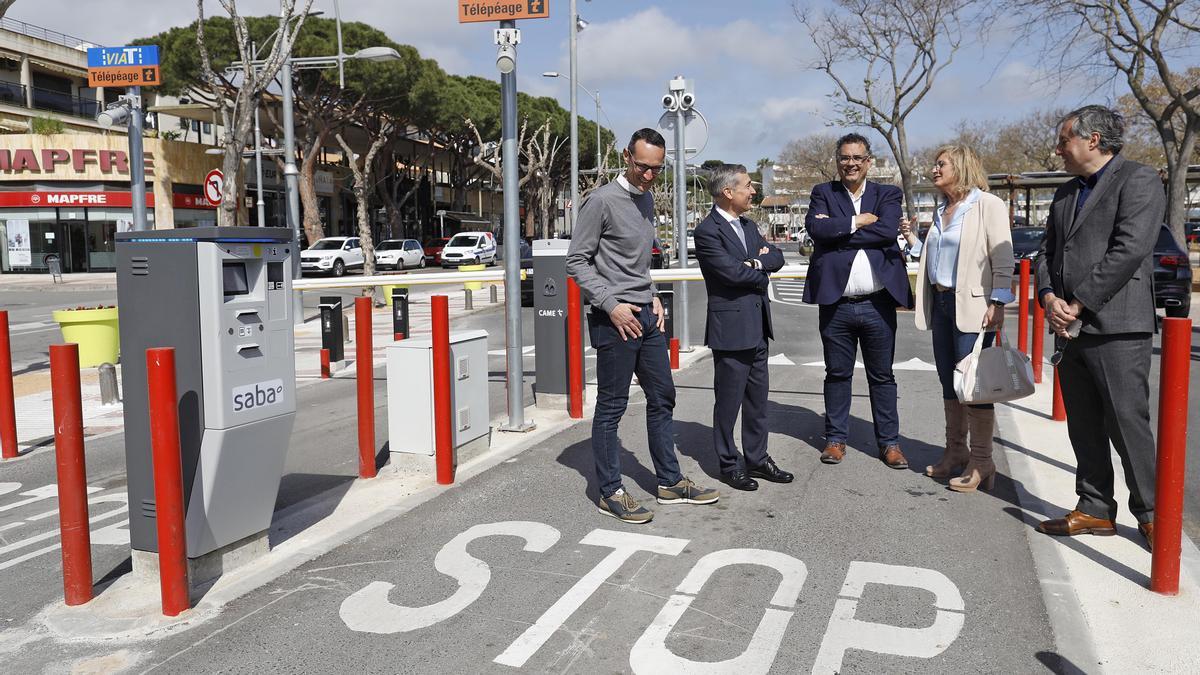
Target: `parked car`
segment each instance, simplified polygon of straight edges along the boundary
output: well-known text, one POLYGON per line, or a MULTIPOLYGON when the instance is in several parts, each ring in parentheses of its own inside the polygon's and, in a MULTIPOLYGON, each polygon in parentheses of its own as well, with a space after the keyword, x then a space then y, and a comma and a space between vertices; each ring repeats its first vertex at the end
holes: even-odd
POLYGON ((494 265, 497 257, 497 248, 495 236, 490 232, 462 232, 454 235, 445 245, 441 254, 441 266, 447 268, 462 265, 481 264, 494 265))
POLYGON ((653 240, 651 252, 651 269, 663 269, 666 265, 666 251, 670 247, 660 242, 657 238, 653 240))
POLYGON ((1015 275, 1020 273, 1020 261, 1027 258, 1030 262, 1031 275, 1036 272, 1036 259, 1038 251, 1045 233, 1044 227, 1016 227, 1011 230, 1015 263, 1014 271, 1015 275))
POLYGON ((696 253, 694 238, 694 229, 688 228, 686 231, 686 252, 689 257, 694 257, 696 253))
POLYGON ((359 237, 327 237, 319 240, 301 253, 301 273, 331 274, 338 277, 344 275, 347 269, 363 267, 364 259, 359 237))
POLYGON ((1155 306, 1164 309, 1167 316, 1184 318, 1188 317, 1190 312, 1192 280, 1193 276, 1187 250, 1178 243, 1166 224, 1161 227, 1153 253, 1154 261, 1153 282, 1154 286, 1155 306))
POLYGON ((1200 244, 1200 221, 1187 221, 1184 226, 1186 243, 1188 246, 1200 244))
POLYGON ((376 248, 376 268, 381 269, 395 269, 402 270, 410 268, 424 268, 426 264, 424 252, 419 242, 414 239, 393 239, 380 242, 376 248))
POLYGON ((427 241, 424 245, 424 253, 427 264, 441 265, 441 255, 445 245, 450 240, 447 238, 438 238, 427 241))

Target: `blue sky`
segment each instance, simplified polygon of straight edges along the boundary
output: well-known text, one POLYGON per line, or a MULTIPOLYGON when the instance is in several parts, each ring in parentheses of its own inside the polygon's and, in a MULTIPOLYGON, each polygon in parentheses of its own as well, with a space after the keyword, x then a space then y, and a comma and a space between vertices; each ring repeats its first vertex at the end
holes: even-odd
MULTIPOLYGON (((806 28, 795 19, 790 0, 658 0, 578 0, 578 11, 591 25, 579 34, 579 81, 600 95, 605 122, 623 139, 640 126, 654 126, 661 114, 660 98, 671 78, 679 73, 695 81, 698 108, 710 122, 709 143, 698 160, 719 159, 752 165, 761 157, 775 158, 788 140, 827 129, 832 115, 828 98, 834 87, 825 75, 807 68, 816 52, 806 28)), ((999 26, 984 43, 974 42, 960 50, 909 122, 910 147, 917 148, 944 140, 958 121, 1014 120, 1035 109, 1111 100, 1112 89, 1094 92, 1095 84, 1082 77, 1064 81, 1044 80, 1042 57, 1019 44, 1011 30, 999 26)), ((381 29, 398 42, 414 45, 425 55, 436 59, 448 72, 498 78, 491 32, 496 23, 458 24, 454 0, 341 0, 342 19, 364 21, 381 29)), ((145 4, 148 10, 137 14, 113 11, 111 3, 81 3, 76 0, 18 0, 8 16, 110 46, 195 19, 195 3, 189 0, 145 4)), ((568 72, 567 39, 569 1, 550 0, 550 19, 519 21, 522 34, 517 74, 519 89, 532 94, 556 96, 566 108, 569 92, 566 80, 542 78, 542 71, 568 72)), ((279 0, 238 0, 239 12, 248 15, 275 14, 279 0)), ((594 118, 594 103, 582 90, 579 94, 580 114, 594 118)), ((333 0, 315 0, 313 7, 333 16, 333 0)), ((206 13, 222 12, 215 0, 206 0, 206 13)))

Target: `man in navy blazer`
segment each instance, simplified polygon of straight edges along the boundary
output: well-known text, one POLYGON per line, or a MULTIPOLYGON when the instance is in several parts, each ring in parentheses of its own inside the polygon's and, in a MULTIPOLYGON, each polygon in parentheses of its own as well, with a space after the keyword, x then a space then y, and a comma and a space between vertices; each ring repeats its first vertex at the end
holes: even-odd
POLYGON ((714 354, 714 380, 713 441, 724 481, 737 490, 755 490, 759 486, 754 477, 781 483, 791 482, 794 475, 780 469, 767 453, 768 339, 774 338, 767 290, 770 273, 778 270, 785 264, 781 251, 764 240, 754 222, 741 216, 750 208, 755 191, 745 166, 724 164, 712 170, 708 183, 715 207, 694 232, 696 253, 708 294, 705 341, 714 354), (739 454, 733 440, 733 428, 740 409, 742 416, 742 443, 744 458, 739 454))
POLYGON ((842 462, 847 443, 853 374, 859 345, 868 382, 876 445, 882 462, 895 469, 907 468, 907 462, 900 449, 896 383, 893 372, 897 306, 912 307, 913 296, 897 241, 903 195, 899 188, 867 181, 871 160, 869 140, 853 132, 838 139, 836 157, 840 180, 814 186, 805 223, 814 245, 803 296, 803 302, 820 305, 819 326, 826 367, 824 384, 825 420, 825 447, 820 460, 830 465, 842 462))

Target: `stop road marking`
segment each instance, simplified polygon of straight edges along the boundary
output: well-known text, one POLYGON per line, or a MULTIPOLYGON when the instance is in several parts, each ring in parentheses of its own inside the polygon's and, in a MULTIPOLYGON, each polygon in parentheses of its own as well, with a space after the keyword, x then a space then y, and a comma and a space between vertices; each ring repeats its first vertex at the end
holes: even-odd
MULTIPOLYGON (((768 672, 775 660, 808 574, 806 565, 795 557, 771 550, 740 548, 715 551, 700 558, 631 648, 629 663, 635 673, 679 672, 748 674, 768 672), (692 661, 667 648, 667 638, 716 570, 733 565, 752 565, 770 568, 779 573, 779 583, 746 649, 739 656, 720 662, 692 661)), ((852 560, 821 641, 812 673, 837 673, 847 650, 856 649, 916 658, 930 658, 942 653, 956 640, 964 625, 965 607, 959 588, 942 573, 930 569, 852 560), (923 628, 909 628, 856 619, 857 606, 868 583, 926 590, 934 595, 934 624, 923 628)), ((453 617, 480 598, 491 579, 490 566, 466 552, 469 543, 487 536, 512 536, 525 540, 524 550, 542 554, 556 544, 562 535, 550 525, 528 521, 509 521, 473 526, 444 545, 435 558, 434 569, 458 581, 458 588, 449 598, 421 607, 398 606, 387 598, 394 585, 376 580, 343 600, 338 615, 354 631, 387 634, 419 630, 453 617)), ((521 668, 628 559, 640 552, 676 556, 683 552, 690 540, 618 531, 593 529, 579 543, 613 549, 493 660, 503 665, 521 668)))

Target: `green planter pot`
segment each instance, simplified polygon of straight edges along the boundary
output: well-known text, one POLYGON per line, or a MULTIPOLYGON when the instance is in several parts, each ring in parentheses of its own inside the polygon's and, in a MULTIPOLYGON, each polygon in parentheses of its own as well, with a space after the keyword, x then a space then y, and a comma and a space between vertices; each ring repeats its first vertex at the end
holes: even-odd
POLYGON ((80 367, 93 367, 105 363, 116 363, 119 355, 118 309, 114 308, 83 310, 57 310, 53 312, 53 319, 59 323, 65 342, 79 344, 80 367))

